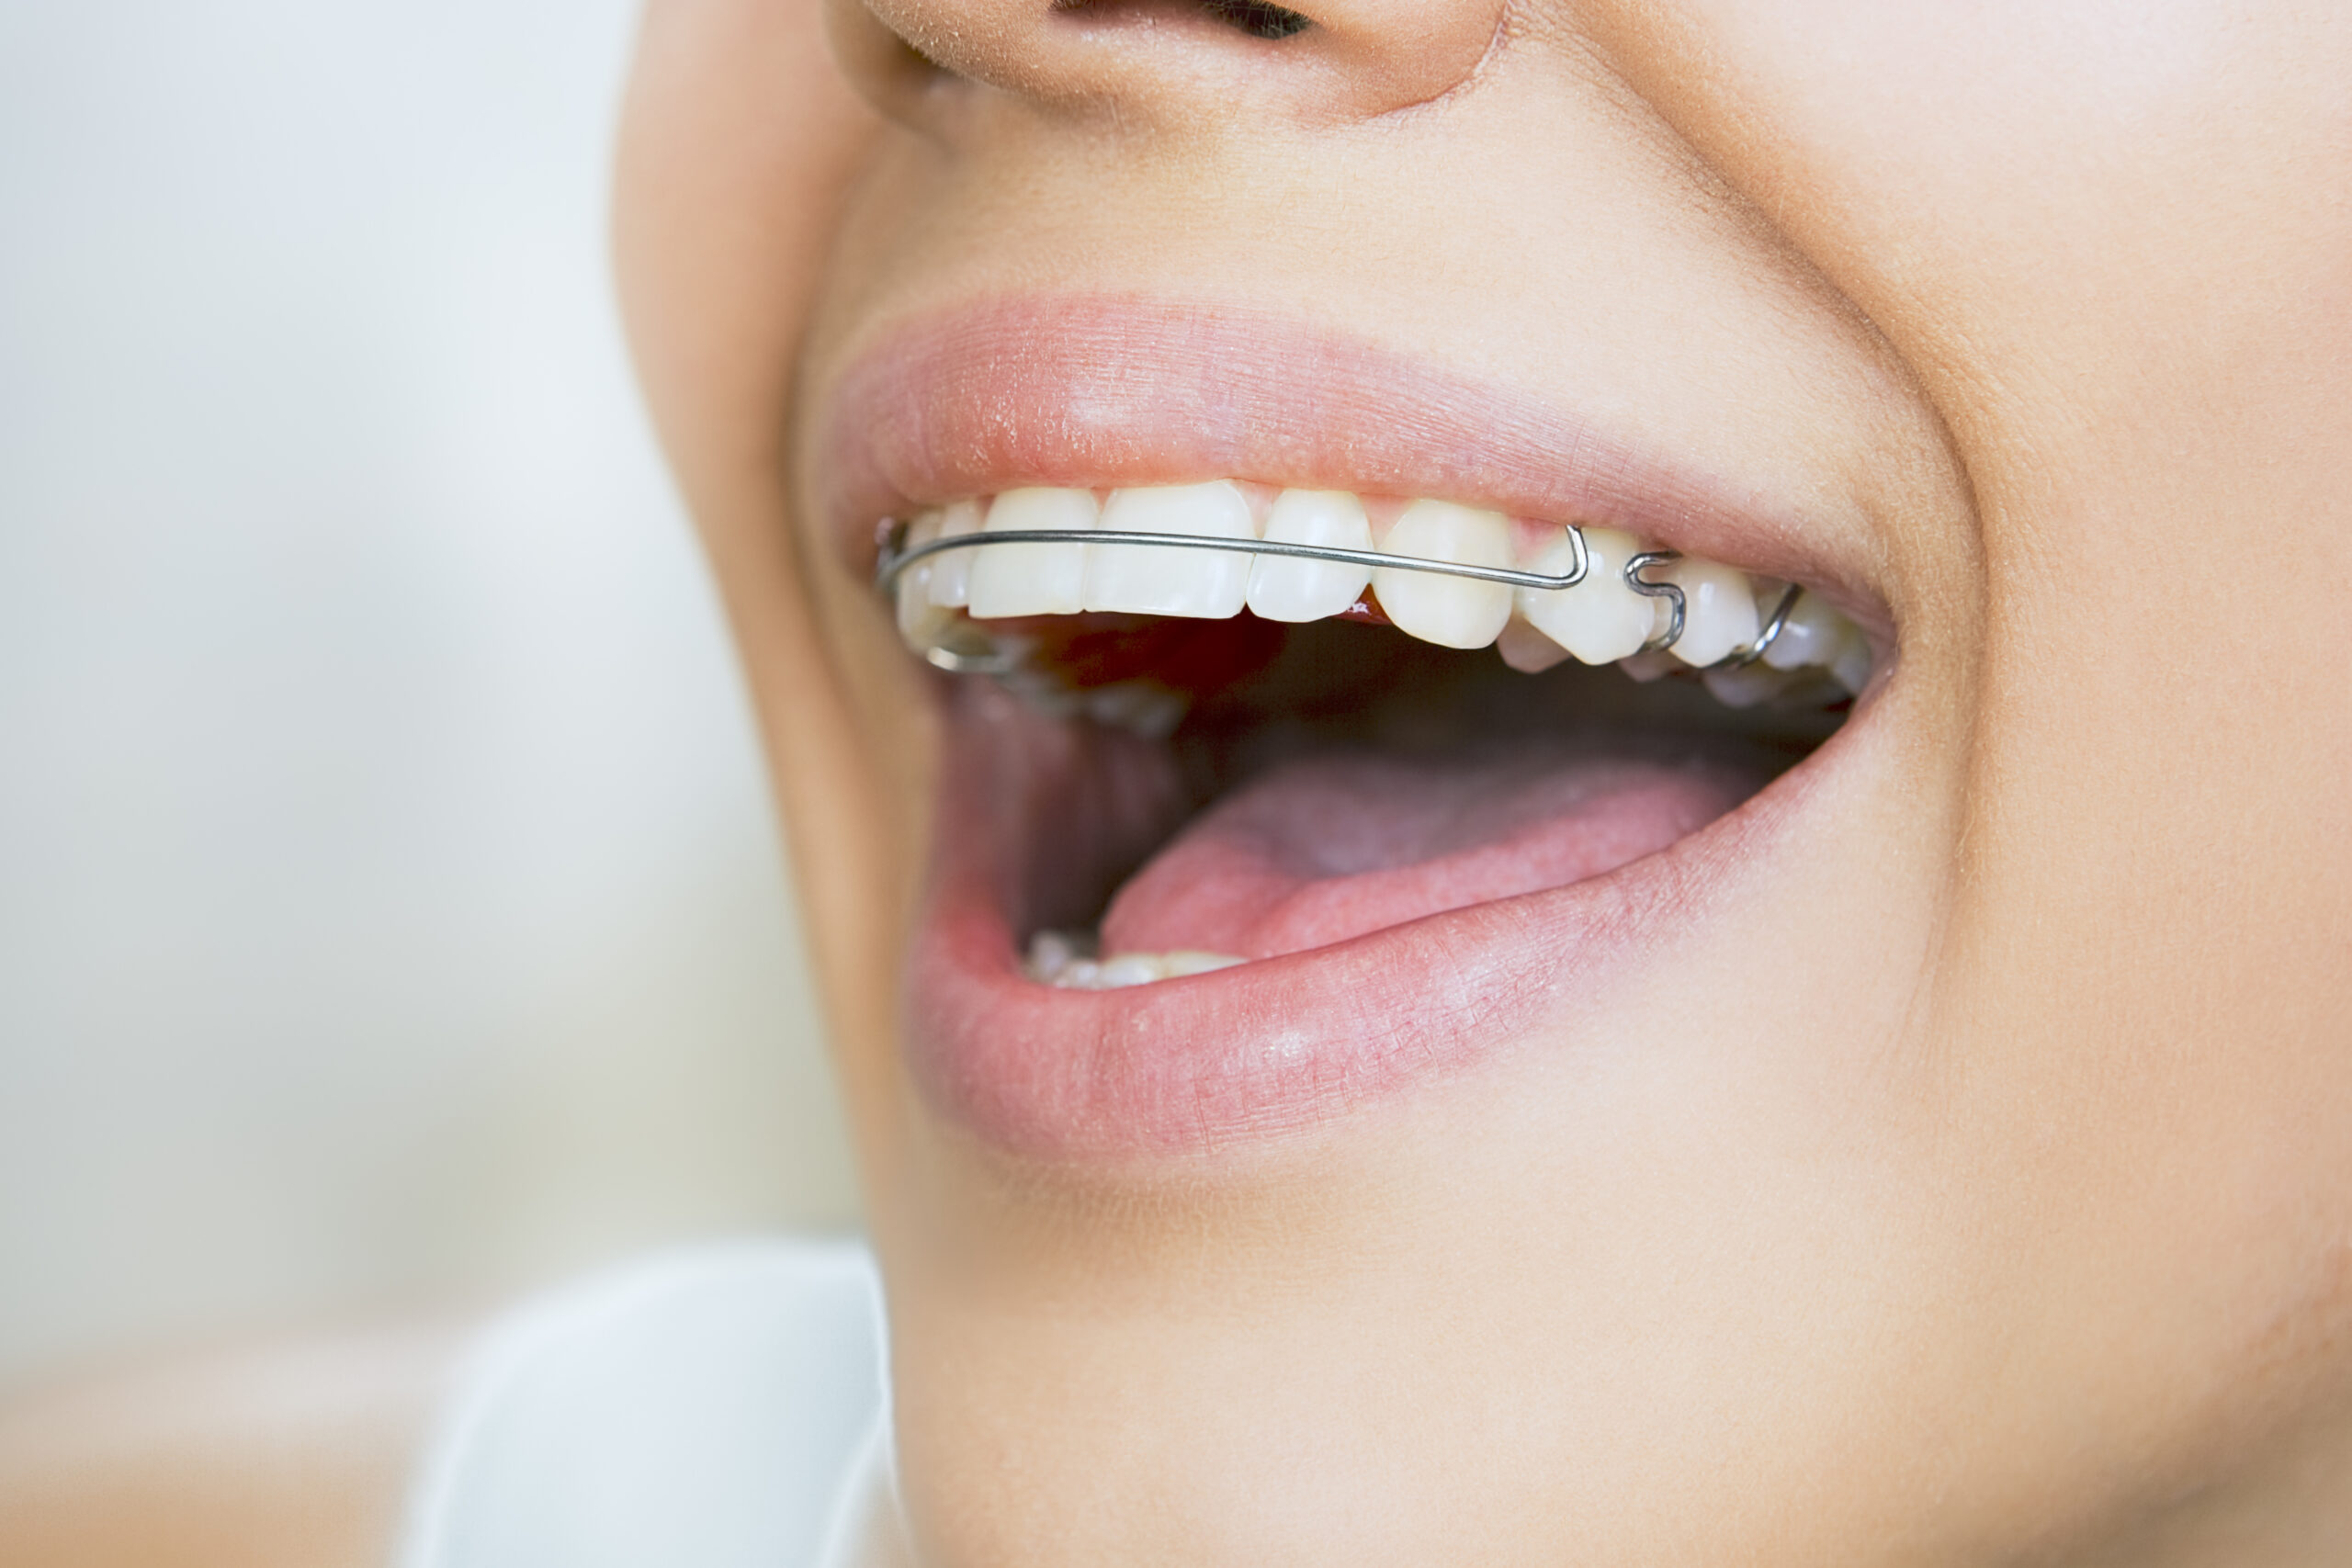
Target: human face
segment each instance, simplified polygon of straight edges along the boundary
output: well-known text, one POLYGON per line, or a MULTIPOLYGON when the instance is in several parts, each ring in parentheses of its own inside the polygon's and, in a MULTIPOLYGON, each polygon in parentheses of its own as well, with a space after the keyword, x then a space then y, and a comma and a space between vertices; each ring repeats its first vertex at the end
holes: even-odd
MULTIPOLYGON (((890 1294, 901 1483, 922 1551, 949 1564, 2253 1561, 2342 1551, 2352 1268, 2352 615, 2351 21, 2332 7, 2182 0, 1328 1, 1287 37, 1266 10, 1151 0, 839 0, 828 26, 782 0, 672 0, 652 6, 622 147, 622 279, 653 408, 710 545, 768 736, 890 1294), (1190 694, 1188 726, 1164 743, 913 659, 868 581, 880 521, 1031 486, 1080 493, 1228 480, 1261 513, 1283 486, 1500 512, 1520 551, 1581 521, 1815 592, 1860 638, 1853 708, 1778 717, 1760 753, 1698 688, 1568 668, 1533 677, 1383 627, 1119 620, 1109 663, 1190 694), (1036 929, 1091 923, 1122 881, 1103 937, 1114 949, 1213 948, 1252 963, 1115 991, 1047 987, 1021 967, 1036 929), (1248 770, 1309 708, 1334 750, 1248 770), (1248 681, 1280 645, 1312 678, 1248 681), (1590 714, 1665 728, 1600 739, 1590 714)), ((1080 652, 1066 617, 1027 625, 1066 684, 1080 652)))

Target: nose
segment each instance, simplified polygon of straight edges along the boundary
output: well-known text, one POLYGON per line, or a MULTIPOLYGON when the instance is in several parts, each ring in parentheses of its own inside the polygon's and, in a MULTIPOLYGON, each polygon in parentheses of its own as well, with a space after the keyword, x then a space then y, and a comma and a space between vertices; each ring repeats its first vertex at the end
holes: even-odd
POLYGON ((907 116, 938 85, 940 72, 1063 112, 1094 111, 1128 122, 1205 129, 1277 115, 1312 122, 1368 118, 1443 96, 1471 78, 1499 36, 1506 0, 1302 0, 1297 8, 1260 0, 829 0, 835 47, 854 82, 888 112, 907 116))

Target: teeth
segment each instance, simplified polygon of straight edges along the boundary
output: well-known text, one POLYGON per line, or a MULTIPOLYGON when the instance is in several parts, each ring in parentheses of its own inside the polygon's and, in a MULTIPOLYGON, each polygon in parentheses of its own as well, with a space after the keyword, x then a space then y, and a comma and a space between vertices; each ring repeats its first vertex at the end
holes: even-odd
POLYGON ((1033 934, 1025 967, 1032 978, 1049 984, 1081 958, 1090 961, 1093 946, 1091 939, 1079 934, 1050 931, 1040 931, 1033 934))
POLYGON ((1759 661, 1751 665, 1703 671, 1701 679, 1712 695, 1725 705, 1736 709, 1750 708, 1781 694, 1798 679, 1789 672, 1773 669, 1759 661))
MULTIPOLYGON (((1622 530, 1594 527, 1583 530, 1589 559, 1588 574, 1577 586, 1564 590, 1517 590, 1517 608, 1527 623, 1584 662, 1595 665, 1612 662, 1636 653, 1657 632, 1660 601, 1636 592, 1623 580, 1625 562, 1650 547, 1622 530)), ((1555 542, 1532 569, 1556 577, 1573 565, 1572 548, 1565 538, 1555 542)))
POLYGON ((1638 652, 1616 662, 1617 669, 1639 684, 1656 681, 1671 672, 1678 666, 1672 653, 1660 649, 1638 652))
MULTIPOLYGON (((1264 619, 1285 622, 1306 622, 1340 615, 1355 603, 1372 580, 1371 569, 1334 562, 1261 556, 1251 569, 1247 592, 1248 608, 1264 619)), ((1269 541, 1369 550, 1373 547, 1370 525, 1362 502, 1351 492, 1284 491, 1272 504, 1262 536, 1269 541)))
MULTIPOLYGON (((908 547, 984 531, 1069 532, 1069 543, 1009 545, 938 554, 904 570, 896 587, 897 623, 909 644, 944 667, 1016 666, 1034 639, 983 622, 1094 611, 1205 618, 1230 618, 1246 607, 1265 620, 1300 623, 1343 614, 1372 586, 1396 628, 1424 641, 1464 649, 1493 645, 1510 668, 1536 673, 1572 656, 1589 664, 1614 663, 1637 682, 1695 668, 1720 701, 1742 708, 1788 692, 1818 694, 1815 670, 1857 695, 1872 675, 1871 646, 1846 616, 1811 590, 1801 592, 1762 657, 1738 670, 1711 668, 1756 642, 1788 585, 1693 557, 1662 562, 1649 577, 1682 590, 1684 630, 1669 650, 1640 651, 1668 625, 1667 601, 1634 592, 1623 577, 1627 560, 1652 547, 1633 533, 1603 527, 1582 528, 1589 570, 1574 588, 1544 591, 1400 569, 1170 547, 1089 545, 1105 534, 1145 532, 1369 549, 1442 562, 1500 568, 1514 564, 1512 526, 1503 513, 1431 499, 1408 502, 1377 540, 1363 501, 1345 491, 1268 489, 1225 480, 1117 490, 1100 506, 1090 490, 1031 487, 922 512, 908 525, 908 547)), ((1184 718, 1186 698, 1148 681, 1080 690, 1043 671, 1022 690, 1057 713, 1163 738, 1184 718)), ((1122 958, 1071 957, 1071 984, 1126 983, 1142 970, 1122 958)), ((1558 575, 1573 564, 1573 546, 1556 536, 1526 569, 1558 575)), ((1229 960, 1193 954, 1215 967, 1229 960)))
MULTIPOLYGON (((931 594, 938 571, 956 552, 917 562, 899 576, 896 587, 896 619, 902 637, 911 645, 922 648, 935 647, 953 616, 951 610, 939 606, 931 594)), ((933 541, 941 536, 943 518, 938 511, 922 513, 908 528, 905 543, 909 548, 933 541)))
POLYGON ((1105 989, 1144 985, 1164 977, 1161 959, 1156 954, 1133 953, 1122 955, 1100 962, 1091 977, 1091 987, 1105 989))
MULTIPOLYGON (((1203 618, 1227 618, 1240 613, 1244 601, 1252 558, 1239 553, 1137 546, 1089 552, 1082 596, 1087 610, 1203 618)), ((1236 484, 1221 480, 1204 484, 1130 489, 1114 492, 1103 508, 1100 526, 1106 532, 1156 532, 1246 540, 1256 538, 1249 502, 1236 484)))
POLYGON ((1834 660, 1849 624, 1840 614, 1809 591, 1801 594, 1773 642, 1766 649, 1760 662, 1785 671, 1811 665, 1827 666, 1834 660))
MULTIPOLYGON (((1456 649, 1480 649, 1495 642, 1510 617, 1513 600, 1510 585, 1385 567, 1374 572, 1373 586, 1389 620, 1400 629, 1422 640, 1456 649)), ((1503 513, 1425 499, 1407 507, 1382 543, 1385 552, 1458 564, 1504 568, 1511 566, 1510 529, 1503 513)))
POLYGON ((1859 695, 1867 684, 1873 668, 1873 659, 1866 638, 1849 623, 1838 650, 1828 665, 1831 675, 1849 694, 1859 695))
MULTIPOLYGON (((1079 613, 1083 608, 1083 590, 1089 554, 1083 543, 1023 544, 995 546, 967 552, 974 557, 968 578, 968 610, 975 618, 986 619, 1079 613)), ((1089 491, 1031 487, 1001 492, 989 510, 985 528, 990 532, 1041 530, 1091 531, 1096 527, 1098 508, 1089 491)))
POLYGON ((1174 731, 1186 714, 1188 703, 1182 694, 1152 682, 1132 681, 1094 688, 1086 693, 1083 707, 1088 717, 1098 724, 1116 726, 1149 739, 1162 739, 1174 731))
POLYGON ((1654 581, 1672 581, 1683 589, 1685 610, 1684 631, 1668 650, 1685 664, 1703 668, 1753 644, 1760 629, 1755 594, 1745 572, 1712 562, 1683 557, 1652 574, 1654 581))
POLYGON ((1182 978, 1240 965, 1247 961, 1237 956, 1193 950, 1177 950, 1159 955, 1166 978, 1182 978))
MULTIPOLYGON (((976 552, 968 550, 946 551, 930 561, 929 602, 935 606, 961 608, 969 603, 969 576, 976 552)), ((955 537, 980 531, 983 522, 983 511, 978 501, 964 499, 944 509, 934 537, 955 537)))
POLYGON ((1061 988, 1114 989, 1204 974, 1244 964, 1240 957, 1191 950, 1155 953, 1129 953, 1101 960, 1088 955, 1092 944, 1089 939, 1073 933, 1041 931, 1033 936, 1025 969, 1032 980, 1061 988))
POLYGON ((1569 651, 1521 618, 1514 616, 1497 638, 1497 649, 1508 666, 1523 673, 1538 673, 1569 659, 1569 651))

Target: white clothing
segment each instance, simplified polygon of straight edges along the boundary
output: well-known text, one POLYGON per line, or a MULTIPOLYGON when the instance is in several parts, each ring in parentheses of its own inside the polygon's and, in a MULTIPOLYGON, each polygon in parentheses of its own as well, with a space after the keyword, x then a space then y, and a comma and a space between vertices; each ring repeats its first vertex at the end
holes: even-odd
POLYGON ((889 1478, 884 1334, 877 1277, 861 1245, 775 1241, 698 1248, 612 1269, 528 1304, 492 1325, 467 1362, 429 1444, 411 1500, 397 1568, 859 1568, 904 1560, 889 1478))

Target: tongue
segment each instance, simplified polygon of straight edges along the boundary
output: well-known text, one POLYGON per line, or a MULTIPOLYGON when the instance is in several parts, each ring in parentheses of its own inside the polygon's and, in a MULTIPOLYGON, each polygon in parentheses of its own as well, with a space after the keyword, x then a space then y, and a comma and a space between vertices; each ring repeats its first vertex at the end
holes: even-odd
POLYGON ((1261 959, 1321 946, 1428 915, 1579 881, 1659 850, 1733 808, 1765 783, 1764 770, 1712 760, 1667 761, 1524 750, 1476 757, 1326 756, 1288 764, 1251 780, 1203 812, 1128 881, 1111 903, 1100 933, 1105 953, 1199 950, 1261 959))

